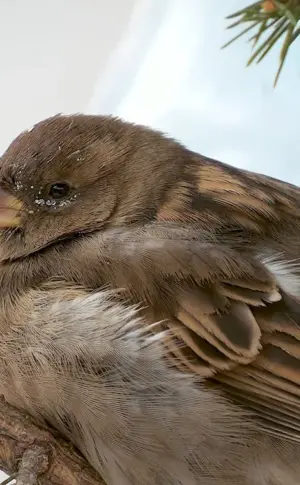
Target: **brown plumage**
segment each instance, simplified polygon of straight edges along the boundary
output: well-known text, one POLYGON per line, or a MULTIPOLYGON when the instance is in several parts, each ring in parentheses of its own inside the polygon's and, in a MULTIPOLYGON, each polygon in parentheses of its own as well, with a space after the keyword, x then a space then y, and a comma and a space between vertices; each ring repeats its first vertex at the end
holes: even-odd
POLYGON ((191 152, 177 142, 149 129, 106 117, 77 115, 54 117, 38 124, 30 131, 21 134, 2 156, 0 178, 3 193, 0 197, 0 223, 3 228, 0 246, 0 324, 3 336, 1 388, 8 399, 27 409, 38 418, 45 419, 74 441, 110 484, 203 484, 296 485, 300 472, 298 457, 300 450, 300 278, 298 268, 300 225, 300 191, 297 187, 260 175, 236 169, 191 152), (98 290, 106 285, 119 291, 112 296, 102 291, 89 296, 89 290, 98 290), (146 395, 152 404, 142 420, 140 413, 146 395), (139 305, 137 320, 131 304, 139 305), (132 352, 136 352, 137 360, 132 361, 132 352), (140 337, 143 326, 148 331, 140 337), (51 389, 57 397, 50 399, 51 389), (116 394, 109 388, 112 381, 116 394), (110 356, 106 363, 103 352, 110 356))

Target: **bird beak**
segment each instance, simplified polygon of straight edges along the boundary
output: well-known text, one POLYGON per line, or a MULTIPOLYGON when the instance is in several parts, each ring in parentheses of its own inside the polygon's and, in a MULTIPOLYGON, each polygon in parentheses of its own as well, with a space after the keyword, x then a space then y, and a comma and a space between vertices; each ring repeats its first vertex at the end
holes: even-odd
POLYGON ((0 229, 7 228, 14 228, 19 226, 20 222, 20 217, 19 213, 21 209, 23 204, 18 199, 1 189, 0 190, 0 229))

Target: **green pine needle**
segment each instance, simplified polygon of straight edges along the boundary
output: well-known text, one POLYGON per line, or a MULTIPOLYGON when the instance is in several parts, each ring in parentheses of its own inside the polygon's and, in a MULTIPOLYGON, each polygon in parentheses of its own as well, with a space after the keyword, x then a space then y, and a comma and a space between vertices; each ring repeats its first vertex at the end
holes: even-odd
POLYGON ((226 29, 233 29, 239 26, 244 26, 245 28, 226 43, 222 48, 227 47, 256 27, 258 31, 247 40, 252 43, 252 48, 253 52, 248 61, 247 66, 251 65, 255 61, 257 63, 261 62, 279 40, 284 38, 280 53, 279 65, 274 82, 274 87, 276 86, 289 50, 291 46, 300 34, 300 0, 273 0, 273 8, 270 12, 264 9, 266 2, 260 1, 254 3, 228 16, 227 19, 234 19, 234 22, 229 25, 226 29), (261 37, 264 36, 264 41, 261 37))
POLYGON ((284 32, 286 31, 287 27, 287 22, 285 18, 283 18, 276 27, 263 43, 259 46, 253 54, 252 54, 247 63, 247 66, 251 65, 252 63, 262 51, 266 48, 266 52, 262 54, 262 55, 259 59, 261 60, 265 55, 274 45, 284 32))

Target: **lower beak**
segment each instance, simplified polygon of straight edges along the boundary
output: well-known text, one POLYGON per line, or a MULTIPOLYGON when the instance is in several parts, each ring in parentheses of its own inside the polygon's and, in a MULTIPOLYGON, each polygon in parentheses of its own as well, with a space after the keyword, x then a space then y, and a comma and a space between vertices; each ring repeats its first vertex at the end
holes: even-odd
POLYGON ((19 226, 20 222, 20 217, 19 213, 22 207, 22 203, 18 199, 1 189, 0 190, 0 229, 7 228, 14 228, 19 226))

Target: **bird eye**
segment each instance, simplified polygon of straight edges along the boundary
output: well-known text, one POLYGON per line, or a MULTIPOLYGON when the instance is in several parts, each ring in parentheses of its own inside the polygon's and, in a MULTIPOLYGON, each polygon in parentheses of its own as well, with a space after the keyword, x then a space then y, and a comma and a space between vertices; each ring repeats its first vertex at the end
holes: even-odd
POLYGON ((53 198, 54 199, 61 199, 65 197, 69 194, 70 190, 70 186, 66 183, 61 183, 63 182, 59 183, 52 184, 49 191, 49 196, 53 198))

